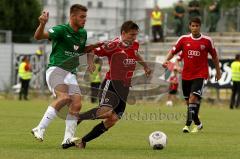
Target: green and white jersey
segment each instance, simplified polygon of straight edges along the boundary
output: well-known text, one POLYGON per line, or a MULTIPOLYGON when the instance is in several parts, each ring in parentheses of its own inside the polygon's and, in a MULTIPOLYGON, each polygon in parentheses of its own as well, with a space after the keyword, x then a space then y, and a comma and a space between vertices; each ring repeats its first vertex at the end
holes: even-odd
POLYGON ((87 33, 85 29, 84 28, 80 28, 77 33, 74 31, 69 24, 64 24, 62 25, 58 25, 51 28, 48 31, 50 39, 52 42, 52 50, 50 55, 48 67, 55 66, 59 67, 67 71, 75 73, 77 68, 79 64, 79 56, 83 55, 87 39, 87 33))

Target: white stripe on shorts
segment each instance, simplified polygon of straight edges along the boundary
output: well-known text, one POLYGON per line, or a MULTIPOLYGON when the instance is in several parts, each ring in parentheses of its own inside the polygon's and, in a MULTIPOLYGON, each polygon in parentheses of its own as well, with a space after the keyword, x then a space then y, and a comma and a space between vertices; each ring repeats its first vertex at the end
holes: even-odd
POLYGON ((101 105, 102 105, 105 99, 105 97, 109 87, 111 81, 109 80, 107 80, 103 90, 101 99, 100 104, 101 105))
POLYGON ((203 83, 199 94, 199 92, 193 92, 193 94, 199 95, 201 98, 202 95, 205 82, 205 80, 203 80, 203 83))

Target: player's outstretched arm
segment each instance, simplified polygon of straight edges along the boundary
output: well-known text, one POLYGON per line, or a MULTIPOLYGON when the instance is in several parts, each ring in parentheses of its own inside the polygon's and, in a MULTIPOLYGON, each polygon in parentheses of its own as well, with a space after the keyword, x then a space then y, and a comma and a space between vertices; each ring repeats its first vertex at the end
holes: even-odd
POLYGON ((45 11, 43 11, 41 15, 39 17, 39 19, 38 17, 40 23, 38 27, 35 32, 34 37, 36 40, 47 39, 49 39, 49 35, 48 32, 44 32, 45 26, 48 21, 49 17, 49 12, 45 11))
POLYGON ((92 53, 88 53, 87 55, 87 59, 88 67, 87 69, 90 73, 94 72, 96 68, 93 61, 94 57, 94 54, 92 53))
POLYGON ((86 46, 85 47, 84 52, 87 53, 91 53, 92 51, 92 50, 105 44, 104 42, 98 42, 94 44, 90 44, 86 46))

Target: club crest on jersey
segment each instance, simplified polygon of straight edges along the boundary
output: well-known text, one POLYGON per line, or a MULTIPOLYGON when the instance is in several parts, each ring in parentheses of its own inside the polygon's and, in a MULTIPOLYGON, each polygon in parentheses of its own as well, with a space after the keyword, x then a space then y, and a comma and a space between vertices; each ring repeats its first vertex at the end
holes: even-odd
POLYGON ((79 46, 77 45, 75 45, 73 46, 75 51, 79 49, 79 46))
POLYGON ((49 30, 50 33, 54 33, 54 31, 51 27, 49 30))
POLYGON ((138 56, 138 52, 139 51, 135 50, 134 51, 135 56, 138 56))
POLYGON ((203 50, 205 49, 205 45, 200 45, 200 49, 203 50))

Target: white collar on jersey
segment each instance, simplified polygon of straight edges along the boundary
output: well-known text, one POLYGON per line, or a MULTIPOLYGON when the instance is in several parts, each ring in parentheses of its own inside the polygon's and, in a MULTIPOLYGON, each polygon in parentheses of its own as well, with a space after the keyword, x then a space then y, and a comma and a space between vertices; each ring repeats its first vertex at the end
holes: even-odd
POLYGON ((200 37, 196 38, 193 37, 192 32, 190 35, 193 40, 199 40, 203 37, 201 33, 200 32, 200 37))

